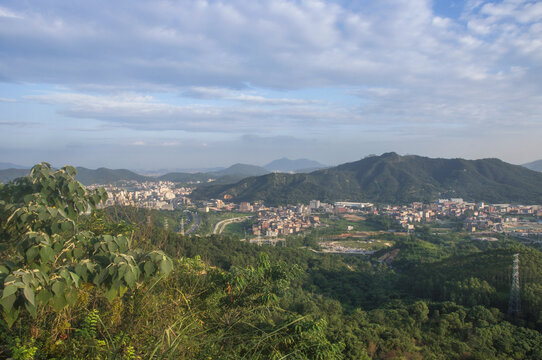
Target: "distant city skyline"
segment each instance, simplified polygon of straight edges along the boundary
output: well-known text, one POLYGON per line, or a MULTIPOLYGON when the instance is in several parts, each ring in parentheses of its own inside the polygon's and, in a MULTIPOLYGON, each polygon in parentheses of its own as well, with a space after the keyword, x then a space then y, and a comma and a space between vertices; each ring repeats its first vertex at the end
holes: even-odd
POLYGON ((0 7, 0 161, 29 166, 44 160, 56 166, 70 164, 92 168, 99 167, 141 169, 209 168, 240 163, 261 165, 282 157, 313 159, 329 166, 357 160, 368 155, 389 152, 435 157, 476 159, 494 157, 519 165, 542 158, 542 2, 515 0, 491 1, 472 0, 442 1, 416 0, 307 1, 277 0, 249 2, 241 0, 147 1, 30 1, 4 0, 0 7))

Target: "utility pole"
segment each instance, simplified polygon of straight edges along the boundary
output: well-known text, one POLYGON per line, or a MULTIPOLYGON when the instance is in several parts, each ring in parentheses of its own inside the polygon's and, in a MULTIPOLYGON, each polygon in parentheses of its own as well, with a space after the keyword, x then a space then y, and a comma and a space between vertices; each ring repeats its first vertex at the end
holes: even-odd
POLYGON ((520 293, 519 270, 519 255, 517 252, 514 256, 513 266, 512 273, 512 283, 511 287, 509 305, 508 310, 508 314, 514 316, 518 316, 521 310, 520 293))

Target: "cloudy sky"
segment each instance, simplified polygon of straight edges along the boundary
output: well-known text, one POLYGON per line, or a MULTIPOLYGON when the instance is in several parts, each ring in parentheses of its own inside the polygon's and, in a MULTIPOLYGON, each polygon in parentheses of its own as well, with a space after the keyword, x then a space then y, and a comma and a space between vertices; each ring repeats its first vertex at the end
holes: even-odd
POLYGON ((226 166, 238 162, 261 165, 279 157, 308 158, 327 164, 335 164, 389 151, 435 157, 498 158, 517 164, 542 158, 542 2, 517 0, 490 1, 468 0, 353 0, 335 1, 271 0, 177 1, 147 0, 3 0, 0 4, 0 161, 27 165, 46 160, 56 165, 71 164, 84 166, 144 169, 226 166))

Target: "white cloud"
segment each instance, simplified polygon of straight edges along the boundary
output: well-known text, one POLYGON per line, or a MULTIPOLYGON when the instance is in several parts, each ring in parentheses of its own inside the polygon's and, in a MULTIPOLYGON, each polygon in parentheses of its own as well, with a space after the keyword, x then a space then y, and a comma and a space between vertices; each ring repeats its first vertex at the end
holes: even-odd
POLYGON ((15 12, 12 11, 8 9, 1 7, 0 8, 0 17, 18 19, 22 19, 23 17, 15 12))
POLYGON ((51 104, 64 116, 83 119, 95 119, 119 128, 145 131, 176 130, 195 132, 262 133, 278 134, 303 133, 331 136, 344 133, 394 129, 429 129, 428 133, 446 135, 449 124, 460 133, 471 134, 479 130, 507 132, 511 123, 532 134, 539 133, 542 121, 542 3, 537 1, 510 0, 494 1, 468 0, 459 18, 434 13, 430 0, 362 0, 354 2, 293 0, 167 1, 76 1, 69 7, 53 2, 7 0, 0 9, 0 39, 4 49, 0 54, 0 80, 64 86, 65 91, 25 97, 27 101, 51 104), (311 96, 311 91, 330 92, 329 98, 311 96))
MULTIPOLYGON (((315 104, 306 105, 301 101, 286 99, 271 100, 267 98, 236 95, 230 98, 236 101, 240 99, 256 105, 246 106, 207 104, 174 105, 159 101, 150 96, 145 96, 134 94, 125 94, 102 96, 77 93, 54 92, 45 94, 24 96, 25 100, 38 103, 59 106, 59 112, 67 116, 84 119, 96 119, 136 130, 181 130, 195 132, 240 132, 262 130, 266 132, 279 133, 291 129, 311 125, 317 128, 325 126, 327 121, 341 123, 354 121, 360 118, 350 109, 337 109, 315 104), (267 107, 268 101, 280 107, 267 107)), ((214 98, 230 92, 210 91, 214 98)))
POLYGON ((261 96, 254 93, 248 93, 241 91, 226 88, 212 87, 192 87, 183 93, 185 96, 198 98, 228 100, 265 105, 302 105, 304 104, 317 103, 313 100, 309 100, 290 98, 278 98, 261 96))

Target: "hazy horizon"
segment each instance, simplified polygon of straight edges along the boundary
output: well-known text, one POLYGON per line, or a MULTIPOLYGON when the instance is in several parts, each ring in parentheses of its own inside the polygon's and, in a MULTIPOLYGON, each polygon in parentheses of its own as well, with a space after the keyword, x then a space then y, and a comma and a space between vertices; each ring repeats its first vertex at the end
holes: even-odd
POLYGON ((101 167, 149 170, 161 169, 226 167, 235 163, 261 165, 282 157, 312 159, 327 165, 334 165, 389 151, 433 157, 477 159, 494 157, 517 165, 542 159, 542 41, 542 3, 518 0, 490 1, 459 0, 309 1, 271 0, 258 2, 202 0, 186 1, 52 1, 48 2, 5 0, 0 6, 0 37, 3 45, 0 54, 0 161, 29 166, 41 161, 95 168, 101 167))

